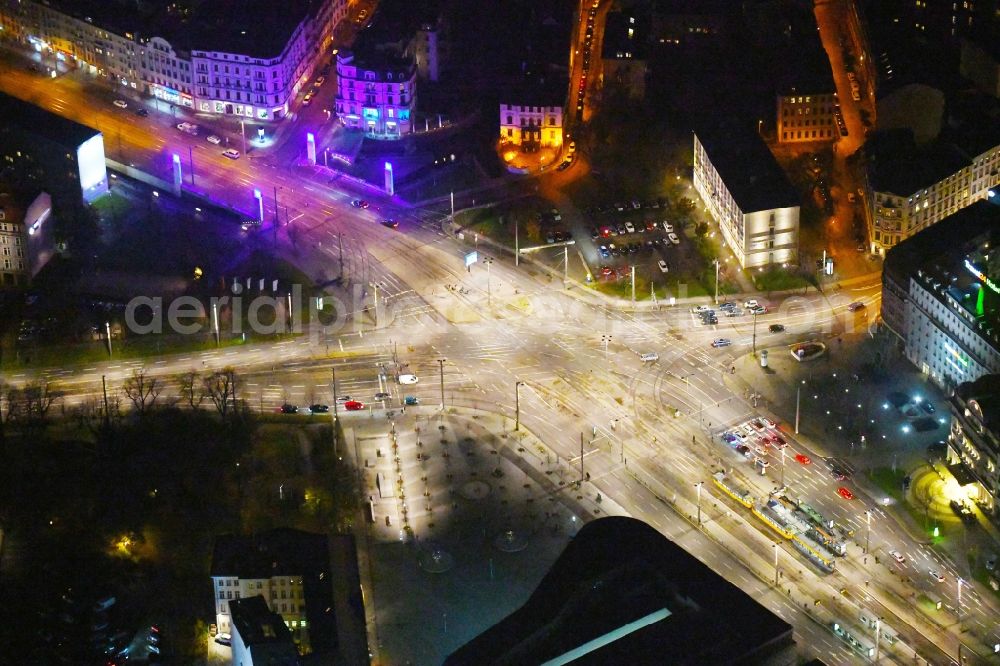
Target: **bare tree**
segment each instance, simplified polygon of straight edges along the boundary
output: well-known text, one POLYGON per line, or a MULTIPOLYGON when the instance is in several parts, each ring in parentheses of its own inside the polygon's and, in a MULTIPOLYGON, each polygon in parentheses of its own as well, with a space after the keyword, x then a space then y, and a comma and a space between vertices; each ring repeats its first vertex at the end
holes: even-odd
POLYGON ((61 392, 57 391, 51 383, 46 380, 33 381, 25 385, 20 392, 20 397, 22 405, 22 412, 27 419, 42 423, 46 420, 48 412, 54 403, 62 396, 61 392))
POLYGON ((236 393, 238 385, 238 378, 233 368, 228 366, 221 370, 208 373, 203 379, 204 393, 211 401, 224 419, 235 410, 236 393))
POLYGON ((162 381, 147 374, 145 370, 137 368, 124 383, 122 387, 125 394, 130 400, 137 411, 142 415, 153 408, 159 395, 163 388, 162 381))
POLYGON ((194 370, 190 370, 180 374, 177 378, 181 398, 193 409, 198 409, 205 398, 204 384, 200 379, 198 372, 194 370))

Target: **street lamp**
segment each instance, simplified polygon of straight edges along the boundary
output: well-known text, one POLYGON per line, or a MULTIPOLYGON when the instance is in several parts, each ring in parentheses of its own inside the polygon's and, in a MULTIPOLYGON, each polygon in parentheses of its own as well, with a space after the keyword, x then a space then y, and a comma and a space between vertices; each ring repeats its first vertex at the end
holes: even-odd
POLYGON ((697 491, 697 524, 700 528, 701 522, 701 493, 702 487, 704 482, 699 482, 695 484, 697 491))
POLYGON ((601 340, 604 347, 605 357, 606 364, 608 360, 608 347, 611 340, 613 336, 609 335, 602 335, 601 340))
POLYGON ((491 257, 487 257, 482 261, 486 264, 488 277, 487 278, 488 307, 491 307, 491 264, 493 263, 493 259, 491 257))
POLYGON ((774 562, 775 582, 775 586, 778 586, 779 573, 778 564, 778 544, 773 542, 774 562))
POLYGON ((720 265, 718 257, 714 260, 715 268, 715 291, 714 302, 717 306, 718 302, 718 294, 719 272, 720 265))
POLYGON ((522 381, 516 381, 515 386, 515 431, 519 431, 519 387, 525 383, 522 381))
POLYGON ((866 537, 865 554, 869 553, 870 547, 870 540, 871 518, 871 510, 866 510, 866 537))
POLYGON ((957 581, 958 593, 957 603, 958 611, 957 609, 959 633, 962 631, 962 587, 965 581, 961 578, 958 578, 957 581))
POLYGON ((785 456, 785 452, 787 447, 781 447, 781 456, 780 479, 780 484, 783 488, 784 484, 784 478, 785 456))
POLYGON ((444 391, 444 378, 443 369, 446 359, 436 359, 440 367, 440 387, 441 409, 443 411, 445 406, 444 391))

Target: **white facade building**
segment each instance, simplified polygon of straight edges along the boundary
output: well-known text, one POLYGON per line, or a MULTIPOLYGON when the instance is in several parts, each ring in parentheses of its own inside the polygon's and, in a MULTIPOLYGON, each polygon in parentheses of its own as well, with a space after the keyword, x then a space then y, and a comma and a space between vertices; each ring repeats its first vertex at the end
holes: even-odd
POLYGON ((754 132, 741 133, 728 131, 696 133, 694 137, 694 184, 708 211, 719 224, 724 241, 730 246, 743 268, 760 268, 797 262, 800 206, 797 195, 760 137, 754 132))
POLYGON ((196 20, 175 15, 181 11, 174 5, 148 20, 150 31, 156 32, 157 19, 165 25, 161 35, 148 36, 121 26, 145 24, 139 15, 114 15, 114 5, 93 0, 39 2, 35 0, 0 0, 0 38, 12 39, 35 48, 45 58, 49 56, 75 66, 118 87, 125 87, 177 105, 202 112, 274 121, 286 116, 291 102, 328 51, 335 26, 347 16, 348 0, 300 1, 282 9, 261 0, 252 0, 227 22, 222 5, 205 4, 210 16, 196 20), (226 30, 204 29, 222 22, 226 30), (278 10, 281 21, 267 19, 278 10), (247 30, 238 29, 241 22, 246 22, 247 30))
POLYGON ((523 94, 525 95, 513 95, 504 102, 500 102, 500 137, 501 143, 517 146, 524 150, 550 147, 557 149, 563 144, 563 107, 558 101, 539 95, 523 94))
POLYGON ((416 66, 411 58, 397 56, 387 53, 376 53, 361 55, 348 51, 341 51, 337 56, 337 88, 336 107, 338 116, 346 127, 362 130, 367 136, 385 139, 398 139, 412 131, 412 115, 416 107, 417 84, 416 79, 416 66))
MULTIPOLYGON (((954 162, 953 168, 945 168, 946 174, 925 186, 899 193, 902 188, 882 185, 877 179, 873 182, 872 213, 869 217, 873 226, 869 231, 873 253, 882 254, 902 241, 979 200, 986 198, 990 189, 1000 185, 1000 145, 995 145, 970 160, 957 154, 957 149, 947 156, 954 162)), ((917 164, 912 161, 899 169, 916 168, 917 164)), ((941 155, 938 151, 925 159, 932 160, 941 155)))

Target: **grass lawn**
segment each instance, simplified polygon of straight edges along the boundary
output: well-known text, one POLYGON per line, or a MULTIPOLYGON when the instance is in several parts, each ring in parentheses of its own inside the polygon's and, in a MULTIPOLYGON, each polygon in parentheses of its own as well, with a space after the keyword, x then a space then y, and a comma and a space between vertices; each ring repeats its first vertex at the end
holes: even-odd
POLYGON ((774 291, 781 291, 806 288, 813 285, 808 279, 796 274, 780 269, 772 269, 761 273, 754 273, 752 277, 755 285, 758 290, 767 292, 774 291))

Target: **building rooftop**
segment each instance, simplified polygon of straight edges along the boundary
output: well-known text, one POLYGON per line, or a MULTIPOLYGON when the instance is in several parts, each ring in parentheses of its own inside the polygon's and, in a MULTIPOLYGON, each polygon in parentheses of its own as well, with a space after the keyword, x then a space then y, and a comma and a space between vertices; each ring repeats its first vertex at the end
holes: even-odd
POLYGON ((906 285, 911 278, 921 280, 927 289, 966 313, 963 319, 976 334, 993 341, 993 345, 1000 345, 1000 263, 995 256, 990 260, 989 248, 1000 246, 1000 205, 986 200, 980 200, 912 236, 895 246, 887 253, 883 267, 884 279, 891 279, 901 285, 906 285))
POLYGON ((746 213, 779 208, 788 208, 801 205, 800 197, 762 139, 754 129, 732 121, 710 125, 706 122, 703 127, 696 127, 695 135, 704 147, 712 164, 718 172, 742 212, 746 213))
POLYGON ((561 76, 551 76, 547 78, 537 78, 531 81, 524 81, 498 93, 500 104, 517 105, 560 107, 564 106, 567 93, 567 80, 561 76))
POLYGON ((0 92, 0 118, 3 124, 0 128, 0 135, 5 131, 22 133, 49 141, 65 148, 75 148, 101 133, 97 130, 49 112, 39 107, 0 92))
POLYGON ((870 177, 874 191, 894 194, 903 197, 907 197, 944 179, 972 163, 969 157, 954 144, 938 139, 919 147, 914 140, 912 131, 904 127, 875 133, 864 147, 868 160, 870 177))
POLYGON ((739 12, 740 6, 730 0, 654 0, 653 7, 654 13, 658 15, 733 15, 739 12))
POLYGON ((965 402, 975 401, 979 408, 980 415, 985 426, 1000 435, 1000 374, 990 374, 983 376, 972 382, 966 382, 959 385, 955 390, 955 394, 965 402))
POLYGON ((648 57, 647 48, 647 42, 649 33, 647 17, 626 11, 617 11, 607 13, 605 29, 603 34, 602 59, 626 59, 643 60, 648 57))
POLYGON ((387 74, 392 74, 392 79, 402 82, 415 76, 416 66, 413 58, 399 55, 395 51, 360 45, 359 48, 350 50, 344 49, 340 50, 337 56, 339 63, 377 72, 379 79, 385 79, 387 74))
POLYGON ((269 0, 190 0, 185 3, 167 0, 47 0, 48 4, 67 14, 105 28, 120 35, 131 33, 137 38, 162 37, 182 51, 194 50, 244 55, 267 60, 280 56, 296 27, 308 16, 317 12, 325 0, 284 0, 280 3, 269 0))
POLYGON ((397 44, 403 47, 423 25, 437 25, 441 12, 440 2, 436 0, 423 0, 419 2, 412 2, 408 0, 380 0, 369 23, 359 35, 356 44, 397 44))
POLYGON ((302 575, 329 570, 329 558, 327 536, 320 534, 314 534, 289 528, 278 528, 255 535, 221 535, 216 537, 210 576, 230 576, 242 578, 267 578, 284 575, 302 575))
POLYGON ((1000 100, 992 96, 976 91, 963 91, 948 95, 946 103, 946 123, 942 132, 942 138, 954 144, 971 159, 1000 145, 1000 100))
POLYGON ((263 596, 258 595, 229 601, 232 625, 247 648, 255 666, 297 666, 299 662, 298 652, 292 641, 290 632, 281 617, 269 609, 263 596))
POLYGON ((589 522, 577 533, 523 607, 451 654, 444 663, 449 666, 525 664, 572 658, 577 663, 626 663, 636 666, 664 663, 665 649, 672 665, 750 663, 792 643, 792 627, 647 524, 628 517, 608 517, 589 522))

